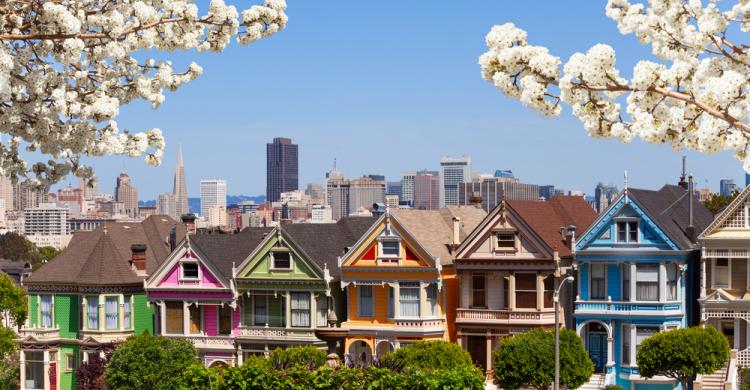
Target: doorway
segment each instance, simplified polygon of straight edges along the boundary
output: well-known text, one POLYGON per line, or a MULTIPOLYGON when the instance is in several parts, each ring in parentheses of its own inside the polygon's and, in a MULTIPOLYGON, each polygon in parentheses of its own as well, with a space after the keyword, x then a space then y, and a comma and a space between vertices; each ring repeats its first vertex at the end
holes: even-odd
POLYGON ((607 340, 607 332, 603 325, 599 323, 593 322, 588 324, 587 335, 587 344, 590 357, 595 367, 595 372, 603 373, 606 367, 608 349, 607 340))
POLYGON ((482 369, 482 370, 486 370, 487 366, 486 356, 487 356, 486 346, 487 344, 487 337, 477 336, 468 336, 467 345, 467 349, 472 358, 474 364, 482 369))

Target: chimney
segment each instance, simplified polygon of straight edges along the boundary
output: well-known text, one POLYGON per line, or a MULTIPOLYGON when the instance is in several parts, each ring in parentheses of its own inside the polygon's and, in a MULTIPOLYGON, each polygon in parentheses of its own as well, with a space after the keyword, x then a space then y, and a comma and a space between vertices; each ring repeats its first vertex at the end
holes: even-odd
POLYGON ((565 237, 565 241, 569 249, 572 251, 575 245, 575 240, 576 226, 574 225, 569 225, 564 229, 566 230, 565 237))
POLYGON ((147 246, 144 244, 132 244, 131 247, 131 262, 130 260, 131 268, 139 275, 146 275, 146 252, 147 246))
POLYGON ((452 225, 452 240, 451 244, 457 247, 460 243, 460 235, 461 219, 458 217, 454 216, 452 219, 453 224, 452 225))
POLYGON ((473 192, 471 197, 470 200, 470 204, 480 209, 482 208, 483 200, 479 192, 475 191, 476 192, 473 192))
POLYGON ((183 214, 181 217, 182 221, 185 226, 186 230, 188 234, 195 234, 196 232, 196 225, 195 223, 196 217, 193 213, 189 213, 187 214, 183 214))
POLYGON ((686 177, 686 156, 682 156, 682 170, 679 182, 678 183, 679 186, 687 190, 689 186, 689 183, 685 181, 686 177))

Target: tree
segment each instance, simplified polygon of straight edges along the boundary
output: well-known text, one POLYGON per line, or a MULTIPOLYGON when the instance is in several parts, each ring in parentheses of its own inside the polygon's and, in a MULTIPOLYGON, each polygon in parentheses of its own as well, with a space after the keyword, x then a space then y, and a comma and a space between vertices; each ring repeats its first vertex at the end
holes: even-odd
POLYGON ((721 194, 717 193, 712 194, 711 197, 703 202, 707 209, 712 212, 712 214, 716 215, 727 206, 736 198, 740 191, 734 191, 728 196, 722 196, 721 194))
POLYGON ((106 385, 104 381, 104 373, 106 366, 106 361, 97 354, 93 354, 88 361, 80 365, 76 371, 76 377, 77 389, 86 390, 106 390, 106 385))
POLYGON ((658 333, 644 340, 641 344, 636 357, 638 368, 640 375, 646 378, 661 375, 678 380, 682 385, 682 389, 687 389, 688 382, 694 380, 697 375, 704 375, 712 373, 724 366, 730 356, 730 348, 726 337, 714 328, 709 326, 705 328, 701 327, 684 328, 658 333))
MULTIPOLYGON (((25 290, 16 284, 7 274, 0 272, 0 318, 5 318, 9 319, 11 323, 17 326, 25 322, 27 314, 27 303, 25 290)), ((9 387, 18 381, 17 374, 19 370, 19 364, 16 352, 18 345, 16 341, 16 332, 12 329, 5 326, 0 321, 0 384, 4 388, 9 387)))
POLYGON ((677 0, 632 4, 627 0, 609 0, 606 6, 606 15, 615 21, 621 34, 634 34, 642 44, 649 44, 660 63, 642 60, 634 68, 631 80, 621 77, 615 66, 615 50, 606 44, 597 44, 584 53, 574 53, 562 67, 560 58, 550 54, 547 48, 527 44, 527 32, 510 23, 494 26, 486 37, 487 51, 479 59, 483 77, 508 96, 515 98, 543 115, 558 116, 563 104, 569 105, 591 137, 614 137, 627 144, 636 136, 648 142, 669 144, 676 150, 686 149, 705 153, 732 150, 736 158, 744 163, 744 169, 750 173, 750 109, 750 46, 731 40, 729 32, 750 30, 750 4, 743 1, 722 12, 714 1, 704 6, 698 1, 677 0))
POLYGON ((167 338, 144 333, 136 336, 132 336, 114 350, 105 370, 105 381, 112 390, 123 389, 171 389, 184 387, 187 382, 186 373, 189 372, 188 368, 195 362, 196 350, 192 343, 188 340, 167 338))
POLYGON ((39 253, 40 256, 42 260, 47 261, 51 260, 62 252, 62 251, 53 247, 47 246, 45 246, 38 249, 39 253))
POLYGON ((34 244, 23 236, 14 232, 9 232, 4 234, 0 234, 0 258, 17 261, 28 261, 32 263, 37 263, 41 261, 42 257, 34 244))
POLYGON ((326 362, 326 353, 322 350, 311 345, 300 346, 283 349, 277 348, 269 354, 268 359, 273 369, 280 370, 291 368, 297 366, 308 367, 306 368, 313 369, 324 366, 326 362))
MULTIPOLYGON (((495 380, 503 389, 517 389, 523 387, 532 387, 542 390, 548 389, 554 381, 554 333, 538 328, 523 334, 507 338, 501 340, 499 348, 493 353, 494 372, 495 380)), ((586 383, 592 374, 594 367, 580 337, 574 331, 567 329, 560 329, 560 385, 569 388, 577 388, 586 383)))
POLYGON ((455 368, 473 368, 474 364, 469 353, 459 346, 459 345, 442 341, 425 341, 407 345, 383 357, 382 364, 385 367, 403 369, 438 370, 445 370, 455 368))
POLYGON ((146 163, 159 166, 165 141, 159 129, 136 132, 121 131, 115 120, 120 107, 137 99, 148 100, 155 109, 164 102, 164 89, 172 91, 202 74, 202 68, 194 62, 183 72, 175 72, 171 62, 146 58, 136 52, 188 50, 221 52, 235 36, 240 44, 248 44, 283 29, 287 22, 285 0, 264 0, 264 4, 251 6, 240 14, 235 7, 226 5, 223 0, 211 0, 206 15, 199 16, 198 2, 186 0, 57 1, 47 0, 31 1, 11 0, 4 3, 1 14, 0 33, 0 132, 9 135, 7 144, 0 144, 0 169, 15 179, 30 172, 18 148, 40 152, 52 158, 46 163, 36 163, 31 169, 39 184, 54 183, 71 172, 80 177, 91 177, 91 169, 80 164, 80 156, 124 155, 134 157, 146 154, 146 163))

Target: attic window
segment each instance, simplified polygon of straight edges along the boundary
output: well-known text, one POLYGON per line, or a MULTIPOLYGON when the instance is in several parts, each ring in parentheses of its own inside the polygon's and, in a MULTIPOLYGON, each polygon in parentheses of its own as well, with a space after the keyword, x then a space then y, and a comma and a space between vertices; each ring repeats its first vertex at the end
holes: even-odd
POLYGON ((638 243, 638 235, 639 225, 638 221, 629 220, 631 221, 617 221, 617 241, 621 243, 638 243))
POLYGON ((194 262, 184 262, 181 264, 182 272, 182 279, 197 280, 199 277, 198 263, 194 262))
POLYGON ((399 241, 391 240, 386 241, 381 241, 380 243, 381 255, 384 257, 398 257, 400 254, 400 245, 399 241))
POLYGON ((517 250, 516 241, 516 231, 496 231, 495 234, 495 250, 503 252, 513 252, 517 250))
POLYGON ((273 269, 291 269, 291 257, 289 252, 273 252, 273 269))

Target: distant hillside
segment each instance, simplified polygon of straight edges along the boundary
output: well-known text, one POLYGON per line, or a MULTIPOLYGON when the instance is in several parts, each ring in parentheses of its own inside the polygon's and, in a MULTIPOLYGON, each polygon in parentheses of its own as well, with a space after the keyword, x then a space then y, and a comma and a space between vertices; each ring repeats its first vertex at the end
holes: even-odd
MULTIPOLYGON (((251 200, 259 204, 265 202, 265 195, 250 196, 246 195, 227 195, 227 205, 237 204, 242 201, 251 200)), ((189 212, 198 214, 200 211, 200 198, 194 197, 188 197, 189 212)), ((156 206, 156 200, 143 200, 138 202, 140 206, 156 206)))

